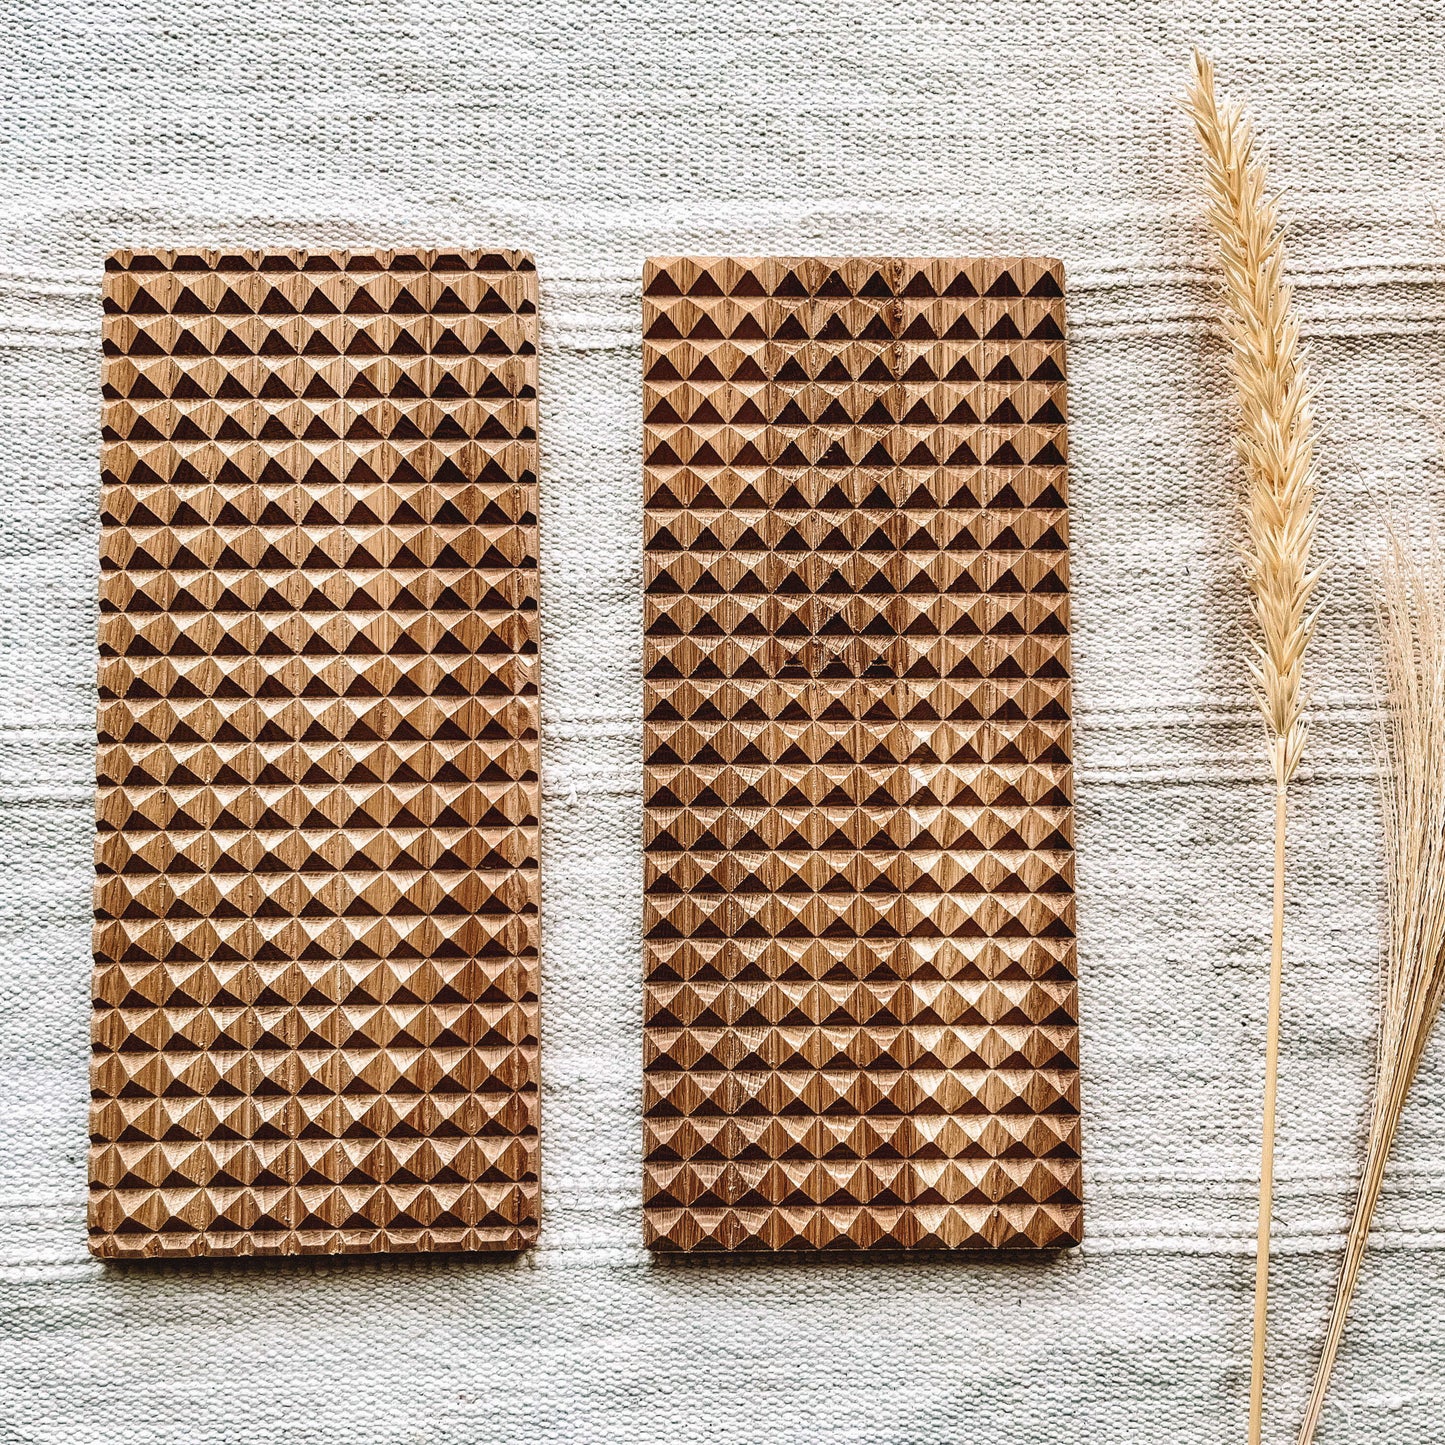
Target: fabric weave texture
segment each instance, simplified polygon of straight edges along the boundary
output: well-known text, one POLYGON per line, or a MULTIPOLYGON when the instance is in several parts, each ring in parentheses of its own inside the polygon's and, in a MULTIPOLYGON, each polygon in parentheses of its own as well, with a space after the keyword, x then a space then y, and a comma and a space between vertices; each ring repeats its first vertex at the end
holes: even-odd
MULTIPOLYGON (((1197 0, 776 3, 542 0, 535 5, 260 0, 244 9, 114 0, 17 0, 0 62, 0 436, 0 1303, 0 1441, 351 1445, 511 1441, 740 1442, 1211 1444, 1244 1434, 1269 917, 1270 795, 1262 736, 1240 673, 1243 592, 1231 554, 1232 406, 1194 138, 1177 104, 1196 42, 1215 55, 1222 88, 1253 104, 1290 222, 1290 268, 1321 394, 1323 611, 1311 661, 1313 740, 1293 793, 1268 1440, 1291 1441, 1332 1288, 1363 1143, 1381 931, 1380 843, 1371 737, 1372 588, 1388 508, 1419 523, 1438 513, 1445 418, 1445 269, 1430 207, 1445 202, 1444 32, 1430 4, 1332 0, 1301 8, 1197 0), (534 251, 540 276, 543 1234, 525 1257, 103 1266, 86 1257, 84 1224, 94 767, 101 269, 111 248, 202 244, 217 246, 508 246, 534 251), (657 1262, 642 1248, 641 271, 659 254, 1058 255, 1067 273, 1085 1243, 1059 1258, 657 1262)), ((1434 1047, 1408 1112, 1322 1430, 1321 1445, 1428 1445, 1445 1434, 1445 1050, 1434 1047)))

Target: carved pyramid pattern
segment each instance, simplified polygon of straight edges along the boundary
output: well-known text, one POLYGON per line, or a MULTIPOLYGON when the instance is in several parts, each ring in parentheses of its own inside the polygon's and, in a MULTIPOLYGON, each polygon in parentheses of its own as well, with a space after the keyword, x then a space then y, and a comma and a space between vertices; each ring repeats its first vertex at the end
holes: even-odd
POLYGON ((649 262, 644 283, 646 896, 645 1237, 653 1249, 1056 1247, 1077 1242, 1081 1228, 1072 836, 1063 287, 1058 263, 1033 260, 764 260, 679 258, 649 262))
POLYGON ((538 823, 535 268, 520 252, 229 253, 118 252, 105 273, 98 811, 90 1230, 93 1250, 106 1257, 522 1248, 538 1230, 538 823))

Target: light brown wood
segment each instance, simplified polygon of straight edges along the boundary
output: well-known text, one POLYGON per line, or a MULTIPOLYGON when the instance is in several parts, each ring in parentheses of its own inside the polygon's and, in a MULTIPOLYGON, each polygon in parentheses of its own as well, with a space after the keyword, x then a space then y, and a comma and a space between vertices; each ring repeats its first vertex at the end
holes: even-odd
POLYGON ((105 275, 98 820, 90 1230, 92 1250, 105 1257, 522 1248, 538 1231, 538 819, 535 267, 519 252, 165 252, 115 254, 105 275))
POLYGON ((645 274, 645 1241, 656 1250, 1067 1246, 1081 1235, 1072 833, 1063 290, 1055 261, 676 258, 649 262, 645 274))

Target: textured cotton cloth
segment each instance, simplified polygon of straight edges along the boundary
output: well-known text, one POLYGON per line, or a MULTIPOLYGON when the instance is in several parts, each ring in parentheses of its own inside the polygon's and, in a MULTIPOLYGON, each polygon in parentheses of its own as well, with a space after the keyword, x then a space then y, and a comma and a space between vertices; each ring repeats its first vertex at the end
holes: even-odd
MULTIPOLYGON (((1242 585, 1230 557, 1233 407, 1193 135, 1177 106, 1194 42, 1216 55, 1222 87, 1255 107, 1292 228, 1290 266, 1321 392, 1323 609, 1311 661, 1313 737, 1293 799, 1268 1440, 1292 1440, 1329 1302, 1364 1140, 1383 902, 1371 724, 1372 594, 1388 508, 1419 524, 1442 512, 1445 274, 1430 207, 1445 200, 1444 28, 1434 5, 872 0, 749 3, 256 0, 244 6, 13 0, 0 53, 0 495, 3 499, 0 720, 0 1442, 213 1445, 546 1442, 1216 1445, 1245 1433, 1268 939, 1271 800, 1259 727, 1241 680, 1242 585), (85 1251, 101 263, 120 245, 442 245, 531 247, 540 265, 544 752, 543 1235, 523 1258, 382 1259, 102 1268, 85 1251), (1086 1244, 1062 1257, 654 1261, 641 1248, 640 272, 645 254, 1057 254, 1068 268, 1086 1244)), ((1435 1047, 1411 1101, 1320 1438, 1323 1445, 1445 1442, 1445 1048, 1435 1047)))

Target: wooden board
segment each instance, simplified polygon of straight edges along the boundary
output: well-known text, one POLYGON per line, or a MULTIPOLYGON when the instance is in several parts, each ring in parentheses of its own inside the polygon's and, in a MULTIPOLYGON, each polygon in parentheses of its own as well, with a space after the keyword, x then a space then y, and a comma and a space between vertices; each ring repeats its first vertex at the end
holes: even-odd
POLYGON ((164 252, 115 254, 105 274, 98 816, 90 1230, 92 1250, 106 1257, 522 1248, 538 1231, 538 809, 535 266, 520 252, 164 252))
POLYGON ((1077 1242, 1081 1227, 1072 835, 1063 291, 1060 265, 1037 260, 671 258, 647 263, 644 286, 645 468, 645 1239, 656 1250, 835 1248, 1053 1248, 1077 1242))

